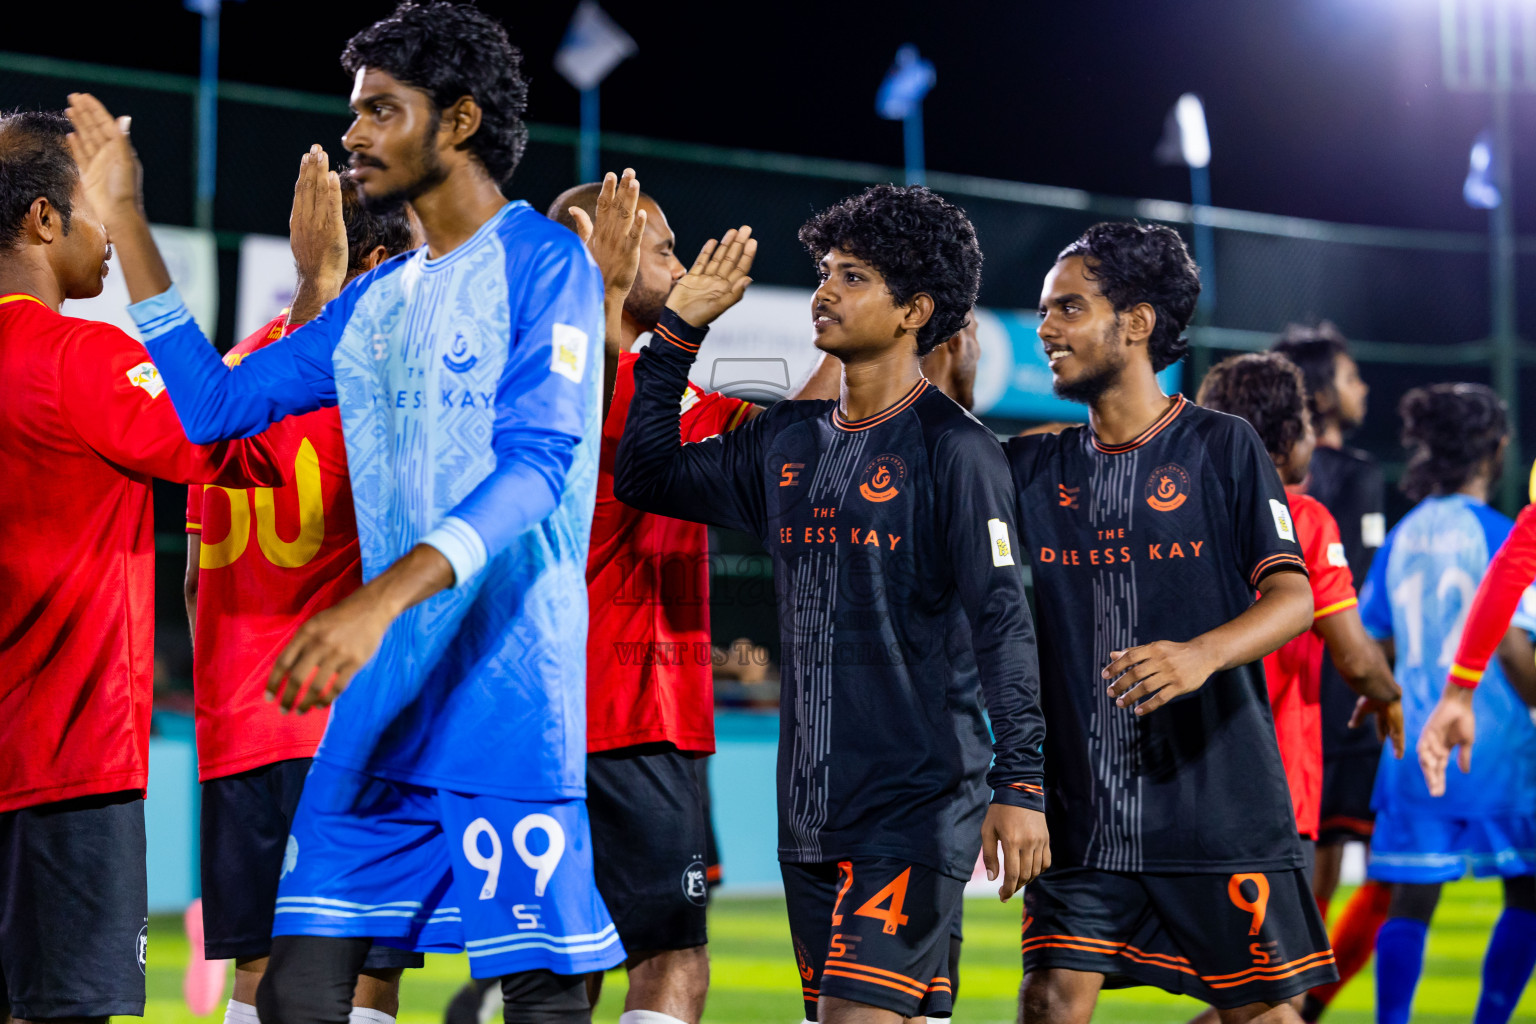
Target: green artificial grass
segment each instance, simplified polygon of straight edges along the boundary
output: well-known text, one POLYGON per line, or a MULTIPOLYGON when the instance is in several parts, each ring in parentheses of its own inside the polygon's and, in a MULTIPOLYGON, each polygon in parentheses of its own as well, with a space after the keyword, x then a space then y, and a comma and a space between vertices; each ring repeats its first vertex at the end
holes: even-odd
MULTIPOLYGON (((782 898, 725 898, 716 901, 711 912, 712 985, 704 1020, 713 1024, 795 1024, 803 1017, 798 992, 799 980, 789 942, 782 898)), ((1415 1004, 1414 1024, 1466 1024, 1476 1006, 1482 957, 1502 900, 1498 882, 1466 882, 1447 886, 1431 930, 1424 977, 1415 1004)), ((961 992, 955 1020, 961 1024, 1012 1024, 1019 976, 1019 900, 1005 906, 989 900, 967 900, 961 992)), ((224 1008, 207 1017, 193 1017, 182 1001, 181 979, 188 952, 179 917, 155 917, 150 924, 147 1019, 160 1024, 219 1024, 224 1008)), ((423 970, 406 972, 399 1024, 439 1024, 445 1004, 467 976, 465 957, 430 955, 423 970)), ((1195 1001, 1144 988, 1104 993, 1094 1020, 1154 1024, 1187 1021, 1202 1008, 1195 1001)), ((1374 981, 1369 967, 1343 991, 1325 1020, 1339 1024, 1370 1024, 1374 1019, 1374 981)), ((621 1012, 625 985, 623 971, 609 974, 594 1021, 613 1024, 621 1012)), ((1531 986, 1517 1010, 1515 1020, 1536 1021, 1536 986, 1531 986)), ((1342 908, 1350 892, 1338 894, 1333 905, 1342 908)))

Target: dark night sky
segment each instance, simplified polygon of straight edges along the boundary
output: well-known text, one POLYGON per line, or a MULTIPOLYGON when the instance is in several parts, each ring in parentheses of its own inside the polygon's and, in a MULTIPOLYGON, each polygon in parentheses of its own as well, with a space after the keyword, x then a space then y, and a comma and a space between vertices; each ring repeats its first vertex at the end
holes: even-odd
MULTIPOLYGON (((1437 0, 1138 0, 1081 4, 1017 2, 707 4, 691 0, 665 4, 607 0, 605 6, 636 39, 641 52, 614 72, 603 88, 604 128, 655 137, 894 164, 901 159, 900 125, 875 117, 872 94, 899 44, 915 41, 938 68, 938 84, 927 102, 928 164, 936 169, 1076 187, 1111 194, 1188 199, 1184 169, 1157 167, 1151 157, 1166 111, 1182 91, 1196 91, 1206 99, 1214 151, 1213 186, 1218 205, 1354 222, 1481 231, 1487 215, 1464 207, 1459 194, 1470 140, 1489 120, 1487 97, 1449 94, 1441 84, 1437 0)), ((349 86, 335 59, 350 32, 392 9, 392 2, 333 3, 250 0, 225 4, 223 78, 340 94, 349 86)), ((173 0, 118 4, 67 32, 8 37, 3 48, 186 73, 197 70, 199 19, 173 0), (123 47, 123 39, 145 39, 146 18, 153 24, 157 45, 123 47)), ((484 0, 526 52, 533 84, 530 120, 576 124, 577 98, 550 62, 576 0, 520 4, 484 0)), ((1516 135, 1536 139, 1536 96, 1515 99, 1516 135)), ((1536 184, 1536 144, 1516 154, 1517 182, 1536 184)), ((1519 220, 1525 230, 1536 230, 1536 200, 1526 200, 1519 220)))

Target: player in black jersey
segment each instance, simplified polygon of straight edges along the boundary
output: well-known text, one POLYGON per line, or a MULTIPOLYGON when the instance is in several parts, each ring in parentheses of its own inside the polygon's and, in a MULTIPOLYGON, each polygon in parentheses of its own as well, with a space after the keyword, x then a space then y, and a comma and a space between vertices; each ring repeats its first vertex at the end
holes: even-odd
POLYGON ((779 850, 807 1018, 831 1023, 950 1014, 950 926, 981 844, 991 877, 1001 873, 1003 900, 1049 865, 1042 782, 1042 730, 1033 629, 1011 541, 1016 515, 1006 463, 991 433, 921 376, 919 359, 963 324, 977 293, 982 257, 964 212, 925 189, 876 186, 817 215, 800 231, 822 277, 811 310, 818 346, 844 364, 838 401, 784 401, 729 434, 679 446, 679 400, 707 324, 736 301, 744 285, 741 235, 709 247, 673 291, 655 338, 635 366, 635 392, 615 466, 615 494, 644 511, 752 532, 774 558, 782 648, 782 693, 778 770, 779 850), (984 693, 995 742, 989 739, 978 690, 984 693))
MULTIPOLYGON (((1369 390, 1349 352, 1346 339, 1332 323, 1324 321, 1314 326, 1291 325, 1271 347, 1301 369, 1318 443, 1302 490, 1322 503, 1336 519, 1356 590, 1362 587, 1376 550, 1385 541, 1384 476, 1373 455, 1344 443, 1346 433, 1359 427, 1365 418, 1369 390)), ((1349 727, 1356 697, 1328 659, 1324 660, 1321 683, 1324 777, 1313 889, 1325 917, 1338 883, 1345 842, 1353 840, 1369 844, 1374 828, 1373 794, 1382 741, 1371 726, 1349 727)), ((1387 885, 1369 879, 1357 889, 1335 921, 1331 934, 1341 980, 1310 993, 1302 1018, 1315 1021, 1343 984, 1370 960, 1379 928, 1387 918, 1391 894, 1387 885)))
POLYGON ((1021 1015, 1030 1024, 1088 1021, 1101 987, 1147 984, 1195 996, 1217 1008, 1223 1021, 1296 1021, 1286 999, 1334 976, 1326 934, 1312 898, 1272 722, 1260 659, 1312 625, 1312 600, 1284 489, 1260 440, 1248 422, 1163 394, 1154 375, 1185 353, 1184 329, 1200 292, 1197 270, 1172 229, 1120 223, 1097 225, 1063 251, 1044 283, 1040 331, 1059 395, 1089 405, 1090 425, 1008 441, 1008 456, 1019 494, 1022 538, 1033 565, 1045 711, 1047 800, 1054 864, 1025 893, 1021 1015))

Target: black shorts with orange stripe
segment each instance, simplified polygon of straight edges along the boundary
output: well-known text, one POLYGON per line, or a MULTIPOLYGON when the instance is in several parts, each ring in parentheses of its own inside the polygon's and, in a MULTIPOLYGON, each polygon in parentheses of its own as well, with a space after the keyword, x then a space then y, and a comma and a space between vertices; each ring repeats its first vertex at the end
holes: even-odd
POLYGON ((1026 888, 1022 949, 1024 973, 1057 968, 1104 974, 1106 988, 1149 985, 1198 998, 1220 1010, 1260 1002, 1276 1003, 1338 978, 1333 953, 1304 870, 1225 874, 1132 874, 1080 867, 1052 868, 1026 888))
POLYGON ((790 926, 808 1021, 816 1021, 818 998, 828 996, 886 1009, 906 1016, 949 1017, 954 1003, 950 966, 952 942, 961 908, 965 882, 932 869, 894 858, 858 858, 815 864, 782 864, 790 926))

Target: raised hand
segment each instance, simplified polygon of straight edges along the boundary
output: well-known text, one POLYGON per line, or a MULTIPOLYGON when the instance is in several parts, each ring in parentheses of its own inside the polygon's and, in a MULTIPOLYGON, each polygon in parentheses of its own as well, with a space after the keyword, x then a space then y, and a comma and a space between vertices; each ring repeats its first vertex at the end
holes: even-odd
POLYGON ((638 209, 640 189, 634 170, 627 167, 620 178, 610 172, 605 175, 596 206, 595 222, 580 207, 571 207, 569 211, 576 223, 578 233, 601 271, 607 295, 621 299, 627 296, 637 275, 641 243, 647 220, 647 212, 638 209))
POLYGON ((317 143, 302 157, 290 218, 290 245, 296 264, 298 286, 290 313, 290 323, 302 323, 317 317, 325 304, 338 295, 346 279, 349 257, 339 175, 329 169, 328 155, 317 143))
POLYGON ((751 227, 744 226, 728 231, 718 242, 712 238, 706 243, 688 273, 675 284, 665 306, 695 328, 706 326, 739 301, 752 279, 747 275, 755 257, 757 242, 751 235, 751 227))
POLYGON ((89 203, 110 228, 115 210, 126 209, 142 215, 142 169, 128 137, 130 117, 114 119, 101 102, 89 93, 71 93, 66 113, 74 129, 67 138, 71 152, 80 170, 83 188, 89 203))

